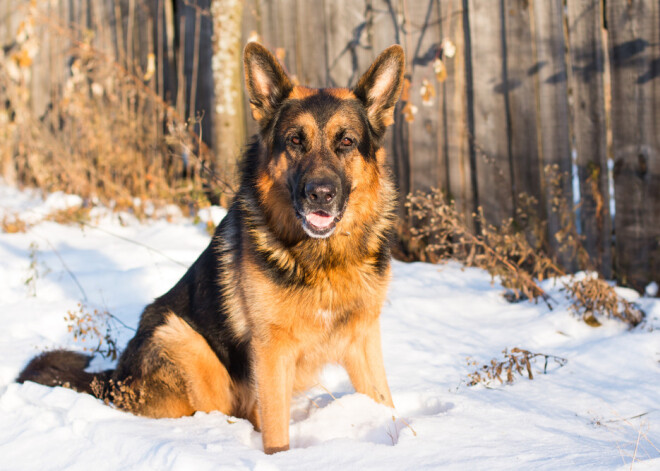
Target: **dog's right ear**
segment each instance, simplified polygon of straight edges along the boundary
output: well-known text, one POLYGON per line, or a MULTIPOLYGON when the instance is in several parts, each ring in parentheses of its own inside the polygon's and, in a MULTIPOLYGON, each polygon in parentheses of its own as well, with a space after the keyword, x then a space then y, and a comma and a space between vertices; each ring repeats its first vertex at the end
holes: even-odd
POLYGON ((253 117, 263 128, 274 112, 293 89, 293 85, 275 57, 265 48, 256 42, 249 42, 245 48, 244 53, 244 65, 246 85, 253 117))

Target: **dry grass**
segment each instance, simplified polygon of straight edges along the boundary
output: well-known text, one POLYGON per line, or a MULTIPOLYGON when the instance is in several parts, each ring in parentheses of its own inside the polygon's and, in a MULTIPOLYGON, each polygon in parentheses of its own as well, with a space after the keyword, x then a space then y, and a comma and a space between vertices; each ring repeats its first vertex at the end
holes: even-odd
MULTIPOLYGON (((645 314, 634 304, 626 301, 616 294, 615 289, 603 280, 589 276, 581 279, 569 275, 549 256, 545 241, 541 235, 545 229, 544 224, 533 211, 537 203, 531 198, 521 194, 517 218, 505 220, 497 227, 487 222, 480 211, 474 217, 476 224, 472 225, 457 211, 453 203, 447 200, 441 191, 434 190, 429 193, 419 193, 409 196, 407 204, 411 221, 410 235, 422 258, 435 263, 447 260, 457 260, 468 266, 474 266, 487 270, 493 278, 497 278, 508 291, 506 296, 511 302, 522 299, 543 300, 551 310, 557 302, 540 286, 539 282, 550 277, 560 279, 571 305, 571 310, 588 321, 595 316, 603 316, 621 320, 632 326, 639 325, 645 314)), ((563 230, 555 236, 561 249, 582 260, 581 266, 590 266, 586 254, 570 214, 570 207, 558 192, 554 192, 553 203, 563 223, 563 230)))
POLYGON ((620 297, 606 281, 594 276, 587 276, 581 279, 574 279, 569 283, 565 283, 565 289, 573 301, 569 308, 577 315, 581 317, 589 324, 595 326, 600 325, 597 317, 609 317, 621 320, 631 325, 637 325, 644 319, 644 313, 634 304, 620 297))
POLYGON ((47 215, 43 220, 54 222, 60 224, 66 224, 77 223, 82 225, 90 222, 90 209, 92 208, 81 206, 73 206, 68 208, 55 210, 47 215))
POLYGON ((435 263, 450 259, 459 261, 468 266, 476 266, 487 270, 494 278, 498 277, 506 288, 510 289, 514 298, 541 299, 548 301, 549 297, 536 281, 552 276, 559 276, 563 273, 550 258, 541 256, 541 250, 529 242, 524 232, 518 229, 513 219, 505 220, 499 228, 487 223, 481 211, 474 216, 480 228, 478 232, 459 214, 452 202, 446 201, 445 196, 437 189, 428 194, 418 193, 409 197, 408 204, 412 220, 411 235, 427 260, 435 263))
POLYGON ((649 411, 630 417, 622 417, 618 412, 614 411, 615 417, 610 419, 598 418, 592 418, 591 424, 598 427, 602 427, 617 437, 614 444, 620 455, 623 465, 630 465, 628 469, 633 470, 635 462, 642 462, 647 459, 657 459, 660 455, 660 448, 652 441, 648 435, 650 427, 647 415, 654 411, 649 411))
MULTIPOLYGON (((108 53, 108 44, 103 39, 122 32, 89 31, 47 15, 43 5, 37 3, 16 13, 24 20, 19 24, 15 40, 0 59, 0 174, 8 181, 40 188, 46 192, 61 191, 82 196, 89 205, 100 201, 117 209, 129 209, 138 216, 144 216, 142 201, 149 200, 156 206, 174 202, 189 211, 208 204, 211 186, 218 187, 208 169, 209 151, 191 130, 195 123, 184 119, 180 110, 166 102, 156 84, 153 44, 145 44, 139 52, 125 46, 123 51, 108 53), (34 59, 45 55, 39 49, 43 44, 58 45, 50 72, 62 70, 64 74, 55 73, 47 87, 49 95, 45 109, 39 109, 33 90, 35 86, 34 59)), ((8 220, 2 223, 5 230, 21 230, 8 220)), ((138 5, 136 15, 146 8, 138 5)), ((229 191, 221 184, 218 191, 229 191)))

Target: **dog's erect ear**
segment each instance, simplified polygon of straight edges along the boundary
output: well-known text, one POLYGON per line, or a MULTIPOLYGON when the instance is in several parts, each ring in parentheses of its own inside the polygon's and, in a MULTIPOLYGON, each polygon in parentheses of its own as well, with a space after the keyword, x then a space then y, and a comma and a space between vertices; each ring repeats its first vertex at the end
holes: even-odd
POLYGON ((405 64, 404 53, 402 47, 394 44, 382 52, 377 58, 366 73, 361 77, 353 92, 364 104, 367 109, 368 117, 373 128, 379 135, 383 134, 386 127, 393 123, 394 107, 399 97, 403 83, 405 64))
POLYGON ((255 42, 249 42, 245 48, 244 53, 244 63, 246 86, 249 96, 253 118, 263 126, 267 123, 272 114, 289 94, 293 87, 291 82, 276 59, 266 48, 255 42))

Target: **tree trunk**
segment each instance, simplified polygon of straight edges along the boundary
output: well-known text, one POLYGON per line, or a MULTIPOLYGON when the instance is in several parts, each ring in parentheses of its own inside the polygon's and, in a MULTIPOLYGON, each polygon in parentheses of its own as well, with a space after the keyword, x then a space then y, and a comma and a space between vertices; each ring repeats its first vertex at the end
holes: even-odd
MULTIPOLYGON (((241 65, 242 61, 242 32, 243 0, 212 0, 211 11, 213 19, 213 54, 212 67, 215 91, 214 113, 215 117, 215 159, 214 166, 217 176, 230 186, 237 188, 236 173, 237 164, 245 137, 244 127, 241 65)), ((221 202, 226 205, 230 196, 222 184, 221 202)))

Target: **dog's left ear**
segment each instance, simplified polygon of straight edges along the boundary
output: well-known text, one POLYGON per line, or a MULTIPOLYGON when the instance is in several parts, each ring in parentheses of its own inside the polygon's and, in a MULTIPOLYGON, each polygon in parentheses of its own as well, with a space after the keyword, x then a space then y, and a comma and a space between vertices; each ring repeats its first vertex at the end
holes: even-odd
POLYGON ((393 45, 382 52, 377 58, 366 73, 362 76, 353 92, 365 105, 370 123, 380 137, 384 132, 386 127, 394 122, 393 114, 395 105, 401 93, 405 64, 404 52, 400 45, 393 45))
POLYGON ((248 93, 253 117, 262 127, 267 123, 274 112, 293 89, 293 85, 275 57, 265 48, 255 42, 249 42, 245 48, 244 53, 244 63, 246 86, 248 93))

